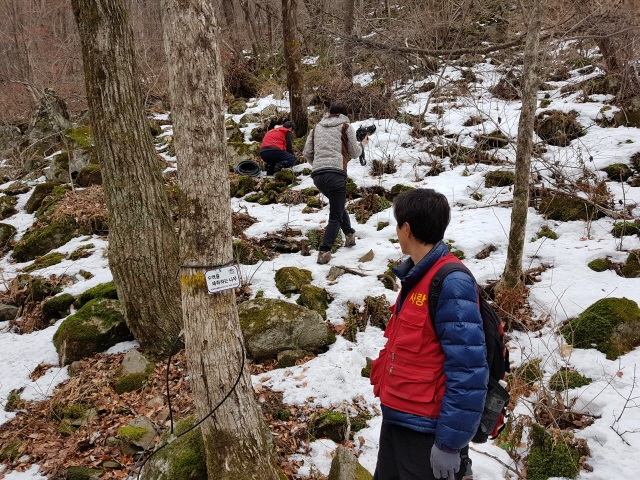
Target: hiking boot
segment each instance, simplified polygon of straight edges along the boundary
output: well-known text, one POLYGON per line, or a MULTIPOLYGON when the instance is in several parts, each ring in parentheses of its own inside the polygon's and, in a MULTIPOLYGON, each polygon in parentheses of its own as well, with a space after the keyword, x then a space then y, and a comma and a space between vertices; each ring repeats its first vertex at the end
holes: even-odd
POLYGON ((274 172, 276 173, 280 171, 285 167, 284 163, 280 162, 279 161, 276 165, 275 163, 274 172))
POLYGON ((266 167, 266 175, 269 176, 273 176, 275 172, 275 166, 272 164, 267 164, 266 167))
POLYGON ((321 250, 318 254, 317 263, 320 264, 326 264, 331 260, 332 256, 330 251, 322 252, 321 250))
POLYGON ((354 233, 348 234, 346 235, 345 240, 344 246, 347 247, 352 247, 356 245, 355 231, 354 233))

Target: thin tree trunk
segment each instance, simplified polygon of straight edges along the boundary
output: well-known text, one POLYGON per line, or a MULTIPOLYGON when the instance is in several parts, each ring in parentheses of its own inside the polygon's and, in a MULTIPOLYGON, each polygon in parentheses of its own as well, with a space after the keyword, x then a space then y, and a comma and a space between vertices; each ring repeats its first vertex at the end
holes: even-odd
POLYGON ((345 38, 343 46, 342 71, 346 78, 351 82, 353 78, 353 71, 351 62, 353 55, 353 43, 348 39, 353 35, 354 21, 355 0, 344 0, 344 32, 345 38))
POLYGON ((124 307, 127 325, 145 353, 160 356, 168 355, 181 330, 182 320, 179 288, 175 277, 178 269, 178 245, 156 152, 153 145, 148 122, 144 115, 133 48, 133 36, 122 0, 71 0, 82 44, 86 87, 98 157, 101 165, 107 207, 109 214, 109 262, 120 299, 124 307))
POLYGON ((306 135, 308 128, 308 118, 306 108, 303 101, 303 94, 304 86, 300 42, 297 38, 297 26, 298 4, 297 0, 282 0, 282 17, 284 48, 284 52, 287 74, 287 82, 291 112, 291 116, 296 125, 296 134, 300 137, 306 135))
POLYGON ((253 479, 258 480, 278 480, 271 437, 255 400, 248 370, 243 367, 243 342, 233 289, 208 295, 204 275, 211 265, 229 265, 232 260, 232 237, 228 171, 225 155, 225 126, 221 60, 217 37, 218 29, 211 2, 207 0, 163 0, 165 47, 169 63, 169 78, 181 199, 179 206, 181 222, 180 235, 181 283, 187 360, 198 415, 203 418, 214 410, 213 414, 202 426, 209 479, 224 480, 253 479))
POLYGON ((522 275, 522 265, 529 199, 529 187, 531 158, 533 145, 533 136, 537 95, 539 84, 539 43, 541 24, 545 0, 533 0, 524 52, 522 105, 518 129, 518 140, 516 152, 516 166, 514 192, 514 203, 512 211, 507 257, 503 276, 496 290, 507 289, 515 289, 523 286, 522 275))

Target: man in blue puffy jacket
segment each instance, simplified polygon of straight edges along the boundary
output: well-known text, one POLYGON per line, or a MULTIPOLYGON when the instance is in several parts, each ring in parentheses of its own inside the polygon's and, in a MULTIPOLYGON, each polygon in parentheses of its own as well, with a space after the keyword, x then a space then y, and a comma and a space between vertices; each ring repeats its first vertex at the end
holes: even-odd
POLYGON ((465 272, 455 271, 445 276, 433 321, 429 315, 428 301, 429 287, 436 272, 445 262, 454 260, 442 240, 450 219, 450 209, 445 196, 430 189, 415 189, 399 195, 394 202, 394 213, 398 238, 403 253, 410 257, 393 270, 401 282, 401 290, 392 311, 392 316, 385 332, 387 343, 377 359, 372 363, 371 378, 375 395, 380 398, 383 415, 375 480, 431 480, 436 479, 459 480, 470 474, 470 460, 467 455, 469 443, 477 430, 483 410, 488 379, 484 336, 475 280, 465 272))

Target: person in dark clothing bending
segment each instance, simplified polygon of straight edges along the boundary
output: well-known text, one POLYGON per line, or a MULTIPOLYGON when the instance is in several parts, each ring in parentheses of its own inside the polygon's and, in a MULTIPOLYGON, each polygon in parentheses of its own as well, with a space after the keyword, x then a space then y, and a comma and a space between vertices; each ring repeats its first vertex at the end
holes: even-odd
MULTIPOLYGON (((328 112, 308 135, 303 152, 304 157, 312 166, 312 176, 315 186, 328 198, 330 207, 329 219, 318 256, 317 263, 322 264, 328 263, 331 258, 331 250, 340 228, 345 235, 345 247, 351 247, 355 245, 355 231, 351 226, 349 216, 345 208, 346 199, 347 164, 350 159, 359 157, 363 150, 361 144, 357 140, 355 131, 349 123, 346 107, 340 104, 333 104, 328 112)), ((368 139, 364 138, 362 145, 366 145, 368 139)))
POLYGON ((262 141, 260 149, 260 156, 266 165, 266 170, 268 175, 272 175, 276 172, 288 167, 296 165, 297 159, 293 153, 292 140, 292 130, 296 127, 294 121, 288 120, 281 126, 277 126, 266 133, 262 141))

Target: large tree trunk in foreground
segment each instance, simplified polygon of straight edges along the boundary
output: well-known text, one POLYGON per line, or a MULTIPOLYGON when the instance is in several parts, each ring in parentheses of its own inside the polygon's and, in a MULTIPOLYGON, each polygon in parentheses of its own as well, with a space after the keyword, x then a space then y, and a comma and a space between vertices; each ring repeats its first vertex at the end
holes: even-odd
POLYGON ((539 41, 544 0, 533 0, 530 16, 524 53, 522 105, 519 122, 516 155, 516 170, 514 192, 514 205, 512 211, 507 258, 503 277, 496 288, 499 292, 502 289, 516 289, 523 286, 522 277, 522 263, 528 211, 530 170, 533 141, 533 136, 539 77, 538 67, 539 61, 539 41))
POLYGON ((148 122, 144 114, 133 48, 133 36, 122 0, 73 0, 72 4, 82 43, 86 87, 97 151, 101 166, 107 207, 109 214, 109 262, 120 299, 124 307, 127 324, 144 352, 159 356, 168 355, 181 330, 182 319, 178 284, 175 277, 178 267, 178 244, 170 212, 158 158, 153 145, 148 122))
POLYGON ((296 131, 297 136, 302 137, 307 133, 308 127, 308 119, 307 112, 303 97, 304 87, 300 42, 297 37, 297 27, 298 5, 297 0, 282 0, 282 16, 283 32, 284 54, 286 64, 287 78, 287 82, 291 112, 291 117, 296 125, 296 131))
POLYGON ((217 26, 212 3, 207 0, 163 0, 165 45, 168 59, 175 145, 178 161, 178 179, 181 193, 180 208, 181 225, 180 234, 181 283, 187 361, 198 414, 201 419, 215 410, 212 416, 202 424, 209 479, 224 480, 254 479, 259 480, 278 480, 271 437, 255 400, 248 370, 243 367, 243 342, 233 289, 208 295, 204 273, 214 265, 229 265, 232 261, 232 237, 228 171, 225 155, 225 135, 221 61, 216 37, 217 26))

